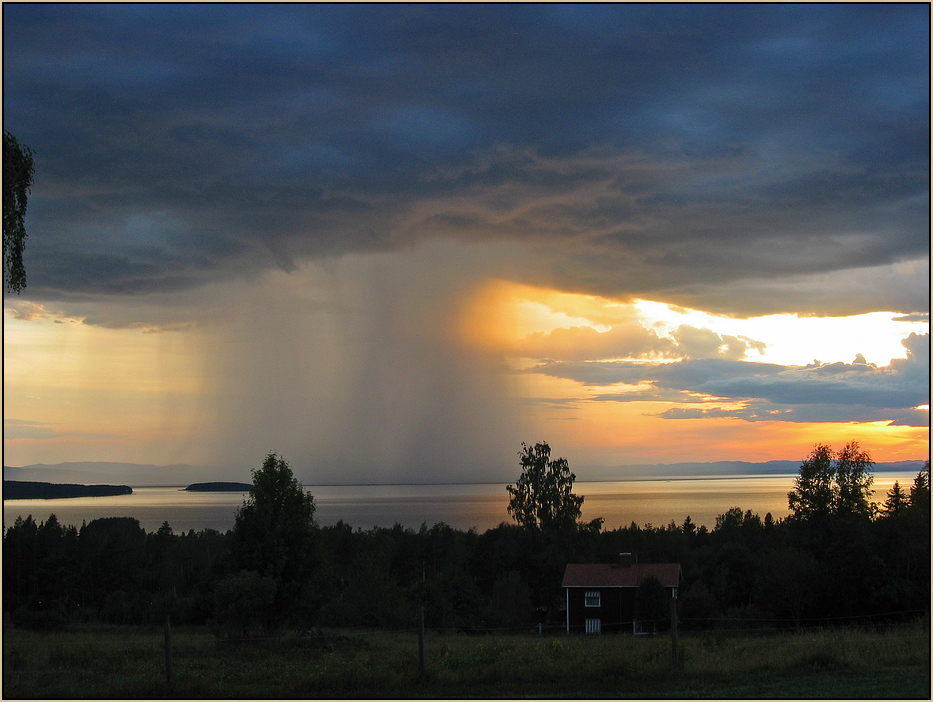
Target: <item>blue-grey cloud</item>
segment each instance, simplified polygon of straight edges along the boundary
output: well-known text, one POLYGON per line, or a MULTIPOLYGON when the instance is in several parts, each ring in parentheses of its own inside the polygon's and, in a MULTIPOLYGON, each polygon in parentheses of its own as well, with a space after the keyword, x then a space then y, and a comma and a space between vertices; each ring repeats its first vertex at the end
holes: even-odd
POLYGON ((36 151, 37 174, 27 222, 28 295, 35 299, 122 297, 192 287, 348 252, 390 250, 439 235, 469 242, 507 239, 528 244, 530 264, 514 276, 580 291, 707 303, 736 313, 875 309, 878 294, 904 314, 928 311, 922 269, 912 279, 886 272, 877 291, 839 292, 829 286, 819 295, 758 295, 765 283, 928 261, 929 243, 929 17, 924 5, 582 5, 5 5, 4 9, 4 125, 36 151))
POLYGON ((930 319, 929 312, 925 313, 916 313, 908 315, 905 315, 893 318, 892 321, 905 322, 925 322, 929 323, 930 319))
POLYGON ((872 408, 858 405, 848 406, 829 404, 788 405, 762 402, 752 402, 739 409, 709 408, 671 408, 658 415, 667 419, 687 419, 723 417, 740 419, 748 422, 765 421, 815 422, 885 422, 892 425, 915 426, 923 427, 929 425, 929 411, 913 409, 872 408))
POLYGON ((802 367, 784 366, 720 358, 686 359, 678 362, 649 364, 632 362, 595 361, 589 362, 545 362, 527 371, 573 380, 594 387, 626 384, 639 387, 626 392, 601 392, 592 396, 590 400, 627 402, 642 401, 675 402, 679 404, 703 404, 703 407, 677 407, 664 411, 660 416, 672 419, 704 417, 733 417, 753 421, 882 421, 913 426, 926 426, 929 422, 929 412, 915 409, 929 402, 930 334, 912 334, 902 342, 907 352, 907 359, 894 359, 886 368, 867 363, 860 355, 851 363, 814 364, 802 367), (741 409, 717 405, 743 404, 741 409))

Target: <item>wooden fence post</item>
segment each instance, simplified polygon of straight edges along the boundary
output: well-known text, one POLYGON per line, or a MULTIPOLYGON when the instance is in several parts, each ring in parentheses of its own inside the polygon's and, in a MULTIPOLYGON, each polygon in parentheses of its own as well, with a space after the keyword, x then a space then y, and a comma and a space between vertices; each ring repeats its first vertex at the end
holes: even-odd
POLYGON ((424 606, 422 602, 419 611, 419 628, 418 632, 419 638, 419 682, 423 682, 426 676, 425 655, 425 645, 424 614, 424 606))
POLYGON ((679 645, 678 628, 677 609, 676 605, 677 601, 676 596, 672 596, 670 601, 671 636, 673 671, 675 674, 679 672, 679 645))
POLYGON ((422 582, 419 594, 419 626, 418 630, 419 646, 419 669, 418 678, 419 682, 424 682, 426 678, 424 627, 424 613, 425 583, 426 577, 424 561, 422 562, 422 582))

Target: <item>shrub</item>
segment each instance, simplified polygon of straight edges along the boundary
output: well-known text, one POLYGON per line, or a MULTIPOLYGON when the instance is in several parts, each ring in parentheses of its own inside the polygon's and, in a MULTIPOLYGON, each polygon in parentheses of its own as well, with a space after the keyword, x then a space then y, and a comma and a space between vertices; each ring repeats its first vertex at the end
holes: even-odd
POLYGON ((274 610, 276 582, 273 578, 264 577, 253 571, 241 571, 220 581, 215 585, 214 598, 214 618, 212 622, 214 633, 220 640, 237 641, 258 640, 274 634, 276 617, 274 610))

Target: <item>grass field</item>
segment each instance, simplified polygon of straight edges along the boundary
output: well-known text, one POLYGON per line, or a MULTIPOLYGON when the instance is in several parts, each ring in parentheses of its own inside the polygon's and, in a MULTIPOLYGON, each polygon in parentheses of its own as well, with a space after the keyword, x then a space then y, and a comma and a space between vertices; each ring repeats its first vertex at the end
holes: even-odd
POLYGON ((171 663, 174 688, 168 689, 163 628, 78 626, 64 632, 41 633, 5 627, 3 646, 3 698, 14 698, 432 698, 571 697, 600 698, 930 698, 930 630, 927 621, 886 631, 844 629, 762 634, 737 633, 682 634, 680 641, 681 670, 673 674, 671 640, 664 636, 474 635, 427 633, 425 646, 426 676, 419 682, 418 641, 415 632, 341 631, 317 639, 264 642, 235 646, 219 644, 205 627, 172 630, 171 663))

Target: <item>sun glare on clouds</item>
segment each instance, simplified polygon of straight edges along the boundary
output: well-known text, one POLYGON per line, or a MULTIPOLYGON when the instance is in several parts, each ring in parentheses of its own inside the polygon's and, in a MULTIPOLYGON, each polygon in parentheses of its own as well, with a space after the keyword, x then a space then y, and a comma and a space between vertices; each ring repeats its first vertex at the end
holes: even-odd
MULTIPOLYGON (((898 321, 893 313, 879 312, 848 317, 800 317, 789 314, 737 319, 646 300, 622 301, 532 287, 499 280, 488 283, 473 295, 460 316, 464 340, 502 357, 521 381, 517 386, 531 415, 554 444, 569 446, 578 458, 602 465, 653 462, 659 445, 664 445, 666 460, 690 461, 731 459, 760 461, 801 456, 815 443, 844 443, 854 439, 873 449, 878 460, 908 459, 925 450, 927 428, 896 421, 898 414, 883 421, 841 419, 838 405, 816 405, 821 389, 840 393, 844 370, 850 383, 862 373, 903 374, 908 366, 895 367, 891 359, 916 369, 923 359, 920 339, 929 329, 927 323, 898 321), (728 370, 735 376, 696 393, 689 390, 691 383, 703 388, 703 379, 690 373, 728 370), (658 374, 657 368, 676 363, 673 374, 658 374), (722 389, 732 387, 739 394, 725 396, 722 389), (908 345, 914 350, 914 361, 909 361, 908 345)), ((871 416, 872 401, 864 394, 863 416, 871 416)))
POLYGON ((697 310, 676 307, 657 302, 638 300, 633 304, 652 326, 667 334, 683 324, 712 329, 722 334, 742 335, 762 341, 765 345, 761 352, 752 355, 752 360, 783 365, 805 365, 813 363, 852 362, 859 353, 867 362, 881 366, 886 365, 894 358, 906 358, 905 348, 900 342, 912 332, 923 334, 929 331, 928 323, 895 321, 896 314, 888 312, 878 312, 842 317, 801 317, 789 314, 770 315, 743 319, 711 314, 697 310))
MULTIPOLYGON (((746 360, 789 366, 804 366, 815 363, 853 362, 859 355, 867 363, 884 366, 894 359, 906 359, 907 351, 902 342, 910 333, 927 334, 930 327, 927 322, 897 320, 895 313, 878 312, 842 317, 805 317, 783 314, 746 318, 734 318, 647 300, 620 301, 591 295, 576 294, 496 280, 488 283, 472 296, 460 317, 460 333, 469 343, 516 355, 519 347, 532 338, 547 336, 549 342, 572 343, 567 330, 575 330, 581 357, 599 358, 598 342, 626 328, 628 337, 639 333, 639 327, 661 339, 672 339, 686 330, 711 332, 721 337, 744 340, 747 345, 746 360)), ((639 354, 630 354, 628 358, 639 358, 639 354)))

